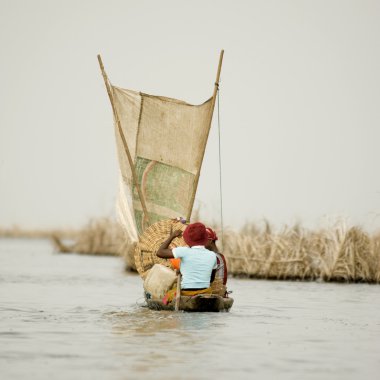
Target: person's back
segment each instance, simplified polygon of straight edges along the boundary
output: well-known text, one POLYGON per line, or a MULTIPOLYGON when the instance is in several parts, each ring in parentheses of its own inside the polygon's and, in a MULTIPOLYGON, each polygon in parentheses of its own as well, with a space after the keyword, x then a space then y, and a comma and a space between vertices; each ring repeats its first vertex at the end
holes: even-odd
POLYGON ((203 246, 192 246, 191 248, 187 247, 178 247, 173 249, 173 257, 181 259, 181 265, 180 267, 182 276, 181 287, 184 290, 204 289, 209 287, 211 278, 212 270, 216 268, 216 257, 215 253, 207 249, 203 246))
POLYGON ((157 256, 163 258, 181 258, 181 263, 180 269, 182 276, 181 287, 184 291, 189 290, 200 290, 209 289, 211 281, 212 272, 216 267, 216 257, 215 253, 205 248, 205 246, 208 242, 208 237, 206 227, 201 223, 194 223, 187 226, 183 233, 183 237, 186 243, 190 247, 178 247, 173 249, 168 248, 173 239, 181 235, 181 231, 171 232, 168 238, 160 247, 157 252, 157 256))

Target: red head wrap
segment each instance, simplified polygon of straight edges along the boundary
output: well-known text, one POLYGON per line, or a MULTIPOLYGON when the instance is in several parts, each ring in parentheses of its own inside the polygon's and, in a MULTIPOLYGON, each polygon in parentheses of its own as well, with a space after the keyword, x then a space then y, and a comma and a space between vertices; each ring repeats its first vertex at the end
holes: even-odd
POLYGON ((183 237, 185 241, 190 247, 198 245, 206 245, 208 241, 208 237, 205 225, 201 223, 197 222, 197 223, 190 224, 188 225, 183 233, 183 237))
POLYGON ((214 241, 218 240, 218 238, 215 231, 209 227, 206 227, 206 231, 208 236, 208 239, 214 241))

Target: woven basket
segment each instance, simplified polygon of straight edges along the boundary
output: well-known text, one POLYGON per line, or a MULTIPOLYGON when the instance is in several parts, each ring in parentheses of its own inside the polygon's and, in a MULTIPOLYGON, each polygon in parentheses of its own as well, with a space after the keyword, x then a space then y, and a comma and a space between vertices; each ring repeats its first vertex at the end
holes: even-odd
MULTIPOLYGON (((137 271, 143 279, 145 279, 150 269, 157 263, 164 265, 170 268, 173 268, 169 259, 162 259, 157 256, 156 253, 160 246, 169 236, 171 230, 180 230, 185 231, 186 225, 176 220, 169 219, 160 221, 148 227, 140 237, 134 252, 134 257, 137 271)), ((175 238, 170 245, 169 248, 174 248, 180 246, 187 246, 182 236, 181 237, 175 238)))

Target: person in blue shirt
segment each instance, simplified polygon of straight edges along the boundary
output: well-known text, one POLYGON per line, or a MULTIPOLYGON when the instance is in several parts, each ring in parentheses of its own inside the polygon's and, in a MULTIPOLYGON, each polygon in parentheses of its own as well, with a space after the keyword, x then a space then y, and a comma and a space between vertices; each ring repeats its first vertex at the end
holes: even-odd
POLYGON ((187 226, 183 233, 183 237, 186 243, 190 247, 177 247, 173 249, 168 248, 174 238, 181 236, 182 231, 178 230, 170 233, 169 237, 162 243, 157 252, 158 257, 167 259, 174 258, 181 258, 181 264, 180 270, 182 275, 181 286, 181 291, 197 291, 208 292, 209 288, 211 293, 210 283, 214 280, 215 272, 217 265, 216 253, 204 247, 209 243, 207 231, 204 224, 197 222, 187 226))

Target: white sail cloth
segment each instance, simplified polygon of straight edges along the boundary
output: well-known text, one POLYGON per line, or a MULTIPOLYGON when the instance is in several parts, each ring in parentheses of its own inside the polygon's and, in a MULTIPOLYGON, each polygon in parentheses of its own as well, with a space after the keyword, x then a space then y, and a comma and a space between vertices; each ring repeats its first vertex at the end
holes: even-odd
MULTIPOLYGON (((163 97, 144 94, 112 86, 112 92, 116 114, 120 121, 121 127, 131 155, 137 176, 137 181, 146 204, 149 222, 151 224, 163 219, 186 216, 191 205, 191 199, 196 186, 195 179, 201 164, 209 129, 212 103, 211 99, 200 105, 191 105, 179 100, 163 97)), ((134 183, 132 173, 120 133, 115 122, 118 157, 121 174, 120 189, 118 208, 119 217, 130 238, 135 241, 140 233, 147 227, 144 223, 142 204, 134 183)))

